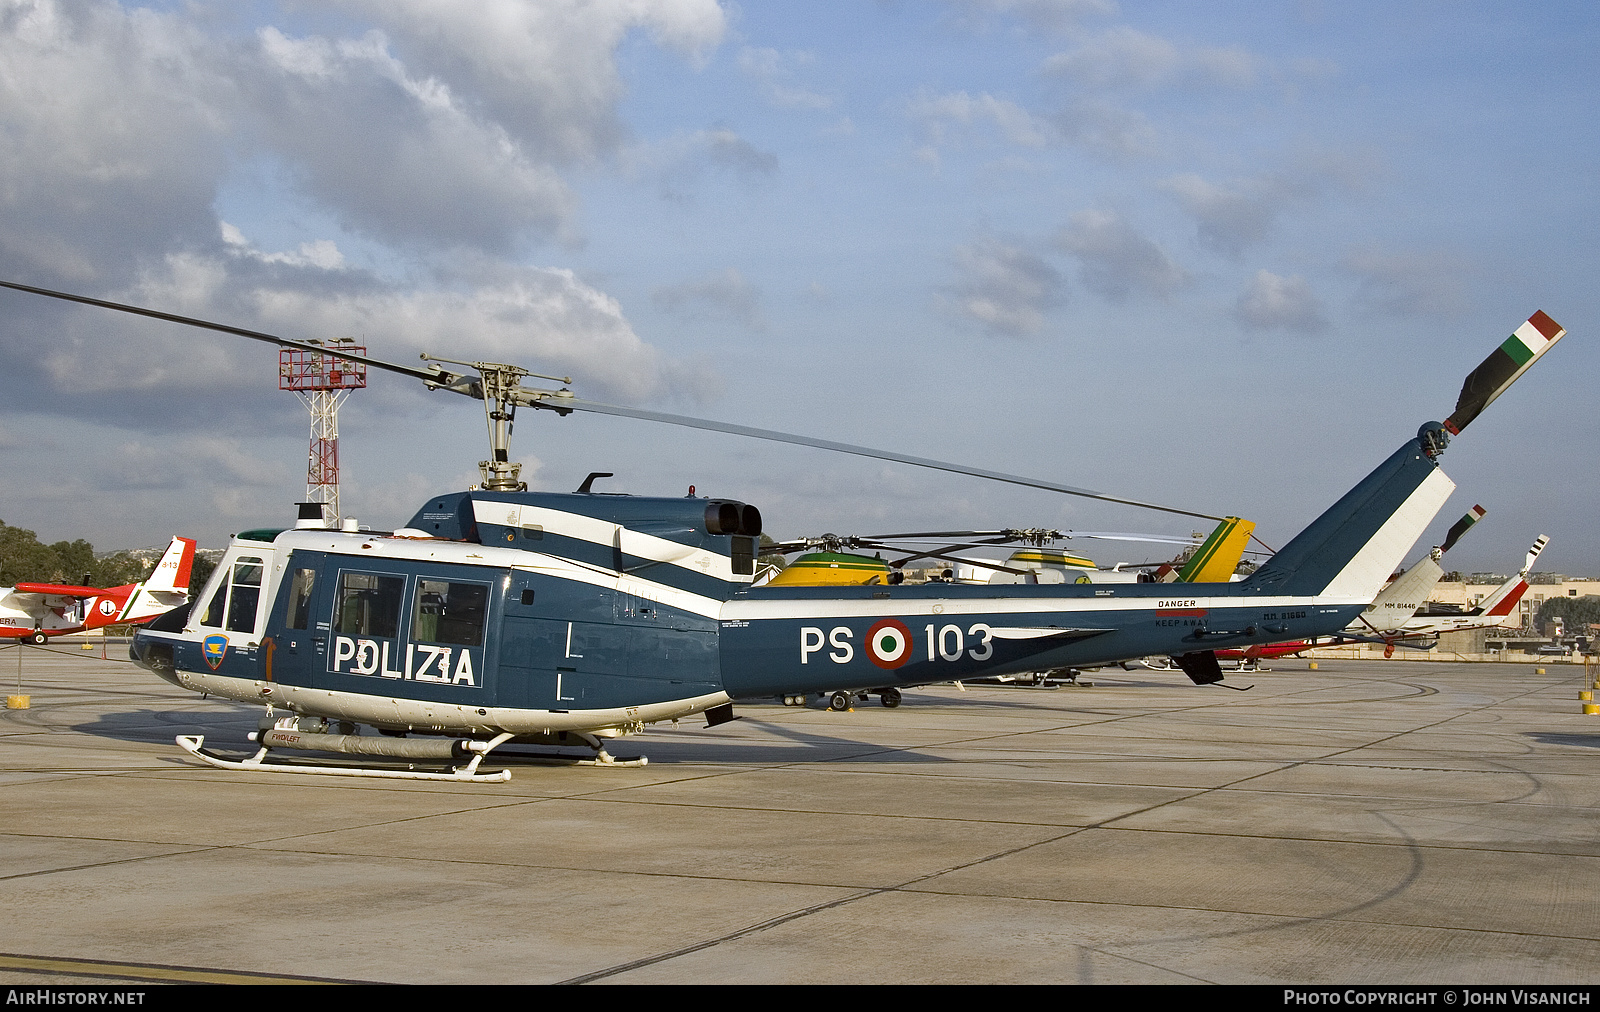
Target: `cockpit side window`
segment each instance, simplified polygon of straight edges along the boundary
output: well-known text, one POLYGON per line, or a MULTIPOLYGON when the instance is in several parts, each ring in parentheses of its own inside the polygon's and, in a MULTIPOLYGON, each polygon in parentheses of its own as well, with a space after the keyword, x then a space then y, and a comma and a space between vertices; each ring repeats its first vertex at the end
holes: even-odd
POLYGON ((228 582, 225 580, 218 585, 217 589, 206 607, 200 619, 200 625, 210 627, 221 628, 226 604, 227 593, 229 588, 228 582))
POLYGON ((230 596, 227 611, 227 630, 233 632, 254 633, 264 568, 262 559, 254 557, 241 557, 234 563, 230 583, 230 596))
POLYGON ((264 571, 263 559, 259 557, 242 556, 235 559, 226 576, 220 581, 199 620, 201 626, 224 628, 230 632, 254 633, 264 571))

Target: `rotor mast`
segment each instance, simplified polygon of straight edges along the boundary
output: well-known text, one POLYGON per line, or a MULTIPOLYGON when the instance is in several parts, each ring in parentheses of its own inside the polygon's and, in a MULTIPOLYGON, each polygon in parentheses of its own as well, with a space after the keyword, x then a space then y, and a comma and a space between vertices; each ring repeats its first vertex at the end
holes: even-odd
MULTIPOLYGON (((569 384, 572 378, 541 375, 515 365, 487 362, 467 362, 446 359, 422 353, 421 360, 468 367, 479 373, 477 381, 469 381, 469 393, 483 401, 491 452, 490 459, 479 462, 483 488, 492 491, 525 491, 528 485, 520 479, 521 463, 509 460, 509 444, 514 425, 517 404, 532 404, 544 397, 558 395, 547 391, 532 391, 521 386, 521 381, 528 376, 569 384)), ((564 394, 570 397, 570 391, 562 390, 564 394)))

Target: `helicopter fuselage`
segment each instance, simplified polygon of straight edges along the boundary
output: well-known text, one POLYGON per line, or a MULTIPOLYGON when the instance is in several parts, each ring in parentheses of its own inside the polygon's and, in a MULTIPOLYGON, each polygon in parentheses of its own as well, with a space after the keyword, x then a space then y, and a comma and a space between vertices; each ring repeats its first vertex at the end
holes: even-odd
POLYGON ((211 580, 187 613, 176 612, 137 634, 132 652, 139 662, 187 688, 326 718, 420 732, 541 737, 565 733, 614 734, 724 706, 732 699, 922 684, 1051 668, 1091 666, 1150 655, 1182 655, 1333 633, 1360 615, 1397 550, 1402 555, 1454 486, 1410 443, 1281 553, 1294 564, 1238 583, 969 585, 946 583, 820 587, 751 587, 760 518, 748 505, 715 500, 475 491, 434 498, 401 530, 389 533, 311 529, 251 531, 236 537, 211 580))

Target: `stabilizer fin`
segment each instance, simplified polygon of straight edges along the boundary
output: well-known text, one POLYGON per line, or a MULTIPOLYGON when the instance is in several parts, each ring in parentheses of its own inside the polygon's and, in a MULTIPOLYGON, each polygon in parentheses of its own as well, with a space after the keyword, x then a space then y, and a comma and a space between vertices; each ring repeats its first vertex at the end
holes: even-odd
POLYGON ((1536 560, 1542 552, 1549 540, 1548 536, 1540 535, 1535 541, 1527 554, 1523 568, 1515 575, 1481 601, 1474 613, 1494 617, 1508 616, 1528 590, 1527 578, 1536 560))
POLYGON ((1207 650, 1187 653, 1171 658, 1196 685, 1205 685, 1221 682, 1224 676, 1214 651, 1207 650))
POLYGON ((1226 517, 1196 551, 1178 573, 1177 582, 1228 582, 1237 568, 1255 526, 1254 522, 1235 517, 1226 517))
POLYGON ((157 565, 142 586, 147 591, 175 592, 182 593, 187 591, 190 580, 197 542, 190 538, 174 537, 157 565))

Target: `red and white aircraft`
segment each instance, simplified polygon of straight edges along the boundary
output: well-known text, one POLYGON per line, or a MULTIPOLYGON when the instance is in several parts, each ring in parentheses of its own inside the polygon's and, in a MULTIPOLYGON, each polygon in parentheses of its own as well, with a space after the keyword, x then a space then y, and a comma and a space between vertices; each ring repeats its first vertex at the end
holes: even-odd
MULTIPOLYGON (((1548 543, 1548 536, 1541 535, 1535 541, 1527 554, 1521 570, 1485 597, 1471 611, 1417 611, 1397 626, 1385 629, 1368 626, 1369 632, 1386 640, 1386 656, 1390 655, 1395 642, 1413 639, 1436 638, 1440 633, 1499 627, 1505 624, 1529 587, 1527 579, 1534 563, 1548 543)), ((1364 620, 1359 620, 1345 632, 1357 630, 1364 620)))
POLYGON ((1218 651, 1218 658, 1238 661, 1242 669, 1261 660, 1296 654, 1317 647, 1338 645, 1349 642, 1382 643, 1385 658, 1393 656, 1396 645, 1426 649, 1434 645, 1441 633, 1500 627, 1507 623, 1529 587, 1527 576, 1548 542, 1547 535, 1536 538, 1520 571, 1483 598, 1473 609, 1465 611, 1423 610, 1421 604, 1441 576, 1439 547, 1384 589, 1362 617, 1333 638, 1253 646, 1233 651, 1218 651))
POLYGON ((0 639, 19 639, 32 644, 45 644, 47 638, 115 624, 140 624, 186 602, 196 544, 193 539, 175 537, 150 576, 140 583, 104 588, 38 583, 20 583, 11 588, 0 588, 0 639))

